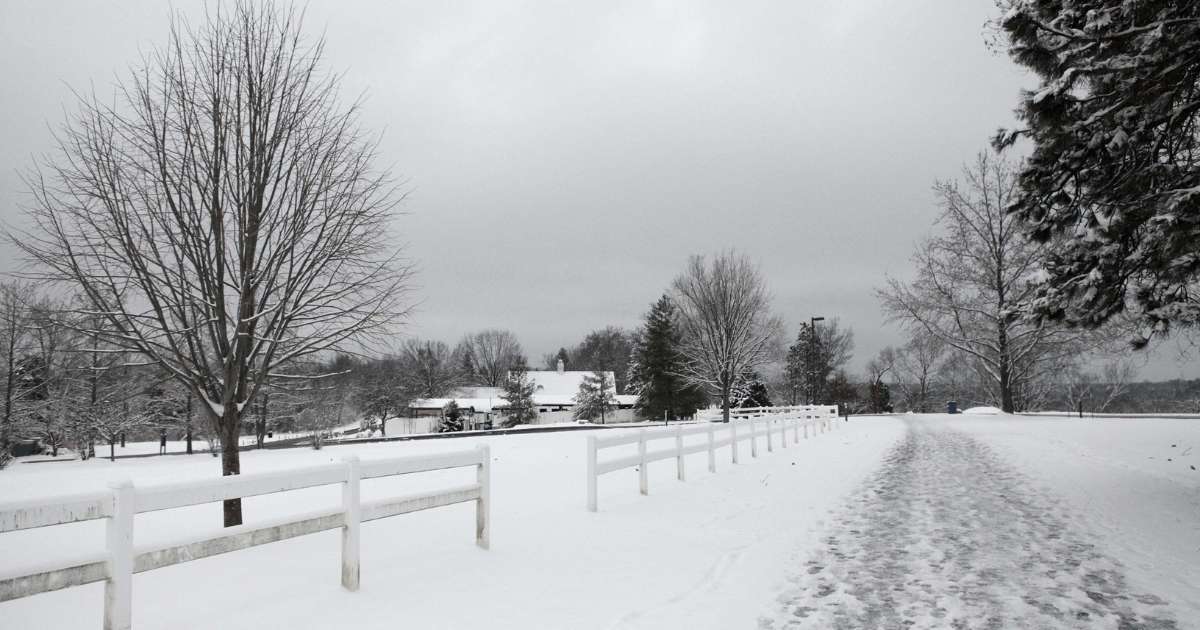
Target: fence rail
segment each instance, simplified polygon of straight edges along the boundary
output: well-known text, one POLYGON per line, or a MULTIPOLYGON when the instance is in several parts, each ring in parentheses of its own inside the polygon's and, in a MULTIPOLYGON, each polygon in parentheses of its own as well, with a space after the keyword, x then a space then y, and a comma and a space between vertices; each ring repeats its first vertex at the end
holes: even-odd
MULTIPOLYGON (((786 448, 788 444, 788 429, 792 430, 792 444, 808 438, 810 428, 815 434, 828 431, 836 426, 837 406, 795 406, 791 407, 768 407, 732 410, 729 424, 718 424, 713 422, 642 429, 634 433, 606 436, 588 435, 586 461, 587 509, 597 511, 598 476, 624 469, 637 467, 639 472, 639 490, 642 495, 648 495, 648 463, 675 458, 678 481, 686 481, 685 455, 707 452, 708 471, 716 473, 716 449, 729 445, 732 464, 739 464, 739 443, 749 440, 752 458, 759 454, 758 439, 764 437, 768 452, 773 451, 777 434, 780 447, 786 448), (607 460, 598 459, 602 449, 638 444, 637 453, 607 460), (672 447, 649 450, 649 443, 663 440, 673 440, 672 447), (685 445, 684 438, 698 435, 708 436, 704 442, 685 445), (761 422, 764 431, 758 430, 761 422)), ((707 416, 701 412, 696 418, 706 420, 707 416)))
POLYGON ((0 533, 106 518, 106 549, 102 552, 51 563, 14 575, 0 569, 0 602, 94 582, 105 581, 104 629, 123 629, 131 627, 132 574, 332 529, 342 528, 341 585, 349 591, 359 590, 359 536, 362 522, 465 502, 476 503, 476 545, 489 548, 490 474, 490 453, 486 444, 469 451, 361 462, 353 455, 339 463, 318 465, 294 470, 227 477, 140 488, 127 481, 115 483, 106 491, 0 504, 0 533), (342 503, 338 507, 225 529, 213 536, 188 536, 170 544, 136 549, 133 544, 135 514, 334 484, 342 485, 342 503), (360 480, 462 467, 476 467, 476 483, 364 503, 360 499, 360 480))

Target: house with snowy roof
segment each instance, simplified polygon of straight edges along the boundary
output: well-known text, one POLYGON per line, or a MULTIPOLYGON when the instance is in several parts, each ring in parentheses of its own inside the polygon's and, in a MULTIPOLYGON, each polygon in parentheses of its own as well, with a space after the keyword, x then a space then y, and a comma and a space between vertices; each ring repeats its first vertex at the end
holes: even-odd
MULTIPOLYGON (((575 398, 585 378, 592 375, 593 371, 567 371, 560 359, 556 370, 529 370, 526 375, 535 385, 533 400, 540 415, 546 414, 546 421, 555 422, 568 419, 567 414, 555 412, 571 412, 576 403, 575 398)), ((491 387, 471 387, 457 389, 451 397, 413 400, 409 409, 412 416, 439 416, 450 401, 455 401, 460 409, 469 414, 491 414, 507 407, 507 401, 502 397, 503 389, 491 387)), ((616 395, 614 372, 606 370, 607 384, 618 408, 632 408, 637 396, 616 395)))

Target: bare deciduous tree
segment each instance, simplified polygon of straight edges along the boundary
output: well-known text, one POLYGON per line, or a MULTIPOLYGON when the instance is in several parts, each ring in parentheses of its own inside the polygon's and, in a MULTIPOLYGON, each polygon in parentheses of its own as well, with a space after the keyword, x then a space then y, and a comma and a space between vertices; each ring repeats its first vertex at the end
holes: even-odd
MULTIPOLYGON (((40 277, 73 285, 86 297, 86 315, 104 319, 104 328, 86 330, 157 365, 194 392, 223 442, 222 473, 239 474, 238 439, 243 408, 267 378, 287 378, 281 370, 299 357, 368 341, 402 317, 409 271, 387 237, 398 199, 389 172, 374 167, 376 146, 358 126, 358 107, 338 102, 339 79, 323 70, 323 40, 303 37, 299 12, 268 3, 242 1, 211 11, 205 24, 194 27, 176 16, 166 46, 156 50, 119 85, 113 102, 94 96, 80 98, 80 110, 58 133, 58 152, 27 176, 34 198, 28 212, 33 229, 12 239, 42 271, 40 277)), ((226 501, 223 520, 228 527, 242 523, 240 500, 226 501)))
POLYGON ((673 287, 683 335, 680 351, 683 357, 682 378, 697 386, 710 388, 721 400, 724 420, 728 422, 731 392, 742 376, 770 360, 777 353, 782 329, 781 321, 770 314, 770 296, 758 268, 745 256, 729 251, 711 257, 691 256, 685 271, 674 280, 673 287))
POLYGON ((19 282, 6 282, 0 285, 0 364, 3 370, 4 403, 3 414, 0 418, 0 468, 4 467, 11 455, 11 443, 18 435, 17 421, 21 390, 19 386, 19 366, 23 356, 28 350, 30 334, 30 307, 36 293, 32 285, 19 282))
POLYGON ((1039 367, 1071 351, 1078 334, 1024 317, 1035 288, 1035 277, 1045 256, 1045 246, 1028 240, 1006 211, 1017 192, 1013 166, 989 153, 980 153, 974 165, 963 169, 963 182, 939 181, 933 186, 942 209, 938 222, 943 231, 921 243, 913 257, 918 277, 908 283, 889 277, 886 288, 876 292, 891 319, 924 329, 951 347, 974 358, 992 381, 998 403, 1005 412, 1015 411, 1017 391, 1042 376, 1039 367))
POLYGON ((1127 391, 1137 374, 1137 368, 1133 360, 1126 357, 1114 359, 1103 364, 1099 373, 1084 369, 1077 360, 1060 371, 1056 380, 1060 388, 1062 400, 1066 405, 1069 412, 1088 410, 1094 413, 1102 413, 1127 391))
POLYGON ((80 378, 81 356, 79 352, 84 346, 83 335, 63 323, 68 304, 43 296, 30 306, 28 318, 31 341, 29 352, 21 359, 21 377, 18 386, 19 413, 26 432, 39 438, 57 456, 59 448, 71 441, 82 459, 86 459, 94 455, 94 436, 82 411, 86 405, 85 382, 80 378))
POLYGON ((446 343, 439 341, 425 341, 409 338, 402 346, 400 352, 400 360, 404 390, 411 396, 417 398, 438 398, 446 396, 456 387, 462 384, 463 377, 460 365, 456 365, 455 357, 446 343))
POLYGON ((365 375, 357 391, 358 405, 364 412, 368 421, 376 419, 382 435, 386 436, 387 419, 402 412, 408 405, 411 398, 404 385, 402 363, 398 357, 388 357, 370 362, 364 371, 365 375))
POLYGON ((510 331, 498 329, 488 329, 464 336, 455 353, 460 356, 465 368, 470 372, 471 378, 479 384, 491 387, 503 387, 508 378, 508 372, 523 355, 522 347, 514 334, 510 331))
POLYGON ((908 342, 896 353, 895 366, 897 381, 904 399, 905 407, 909 410, 921 413, 930 412, 930 402, 939 364, 945 352, 944 341, 922 328, 912 330, 908 342))
POLYGON ((867 378, 868 400, 871 411, 875 413, 885 412, 890 405, 890 393, 884 379, 887 375, 894 372, 898 356, 893 348, 889 346, 882 349, 877 355, 866 364, 865 369, 867 378))

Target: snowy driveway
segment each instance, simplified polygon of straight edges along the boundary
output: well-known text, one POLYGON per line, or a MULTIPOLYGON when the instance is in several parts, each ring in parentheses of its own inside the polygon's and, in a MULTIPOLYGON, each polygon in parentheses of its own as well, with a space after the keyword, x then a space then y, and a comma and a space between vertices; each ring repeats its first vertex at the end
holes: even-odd
POLYGON ((850 500, 819 547, 799 569, 774 613, 760 620, 762 628, 1180 628, 1161 597, 1129 588, 1120 564, 1103 553, 1088 535, 1072 530, 1061 503, 1034 489, 1034 485, 975 438, 935 420, 907 420, 909 432, 886 457, 883 465, 850 500))

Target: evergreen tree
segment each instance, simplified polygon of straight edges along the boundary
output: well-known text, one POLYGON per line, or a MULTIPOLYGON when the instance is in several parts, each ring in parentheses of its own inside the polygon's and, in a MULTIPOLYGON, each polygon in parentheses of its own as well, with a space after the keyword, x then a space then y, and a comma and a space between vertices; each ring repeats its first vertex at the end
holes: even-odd
POLYGON ((868 387, 868 402, 871 413, 890 413, 892 410, 889 385, 880 381, 872 381, 868 387))
POLYGON ((573 411, 573 417, 577 420, 591 421, 598 417, 604 425, 606 416, 613 408, 616 402, 613 393, 613 384, 605 371, 594 371, 593 373, 584 377, 575 398, 576 404, 573 411))
POLYGON ((798 332, 795 343, 788 348, 784 373, 792 404, 797 404, 801 402, 809 402, 814 399, 811 394, 814 382, 813 374, 815 361, 814 360, 812 329, 809 323, 802 323, 798 332))
POLYGON ((854 346, 852 329, 841 329, 839 322, 836 318, 816 327, 816 337, 810 323, 802 323, 794 343, 788 349, 784 373, 791 404, 811 403, 819 404, 829 399, 829 381, 834 372, 844 367, 850 360, 854 346))
POLYGON ((640 333, 634 336, 629 380, 638 397, 635 408, 642 417, 649 419, 659 419, 666 415, 672 418, 691 416, 706 401, 703 392, 698 388, 687 383, 680 375, 683 359, 680 353, 681 331, 678 325, 676 308, 669 297, 664 294, 651 308, 640 333))
POLYGON ((860 407, 859 401, 860 395, 857 387, 851 383, 847 374, 844 370, 839 370, 834 373, 829 382, 828 387, 828 400, 829 404, 836 404, 843 410, 855 409, 860 407))
POLYGON ((537 387, 536 383, 529 378, 527 362, 523 356, 518 356, 507 377, 504 381, 500 397, 506 401, 507 405, 501 412, 505 416, 501 426, 506 428, 529 423, 537 418, 537 410, 534 404, 533 395, 537 387))
POLYGON ((736 406, 740 408, 747 408, 766 407, 773 406, 771 402, 766 384, 762 380, 758 372, 752 372, 741 384, 738 388, 739 399, 736 406))
MULTIPOLYGON (((1200 3, 1169 0, 1078 0, 1072 1, 1012 0, 1001 22, 1013 60, 1039 75, 1039 89, 1023 93, 1017 113, 1026 128, 998 133, 994 144, 1003 148, 1023 136, 1032 141, 1033 150, 1018 176, 1021 194, 1009 208, 1036 240, 1053 242, 1034 304, 1040 315, 1087 327, 1097 327, 1121 312, 1132 309, 1150 331, 1165 332, 1171 324, 1200 325, 1200 294, 1195 289, 1200 276, 1200 173, 1200 3)), ((1142 346, 1147 340, 1143 333, 1134 342, 1142 346)))
POLYGON ((439 427, 439 432, 443 433, 448 432, 458 432, 463 430, 462 415, 460 408, 455 400, 451 400, 444 408, 442 421, 439 427))

